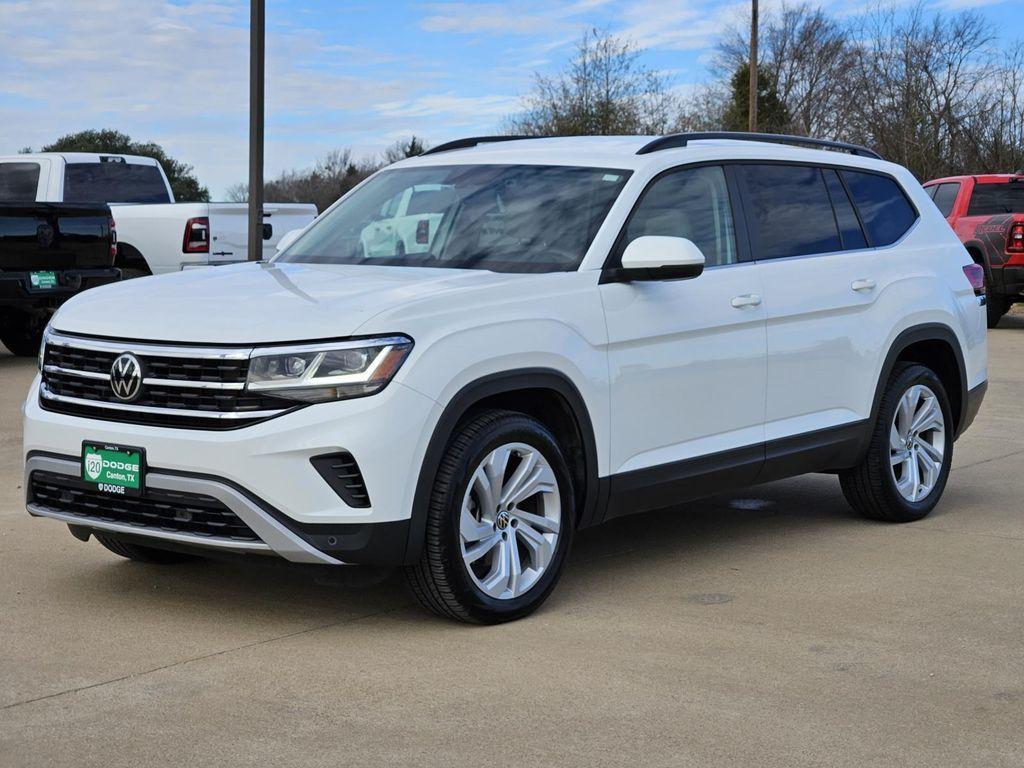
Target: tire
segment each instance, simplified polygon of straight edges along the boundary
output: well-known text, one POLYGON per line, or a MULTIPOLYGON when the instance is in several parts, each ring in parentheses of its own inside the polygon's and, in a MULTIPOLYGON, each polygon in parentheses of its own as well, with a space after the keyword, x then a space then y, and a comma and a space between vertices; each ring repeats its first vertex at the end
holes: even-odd
POLYGON ((0 327, 0 340, 13 355, 24 357, 34 357, 38 355, 46 322, 45 317, 32 314, 17 312, 6 317, 0 327))
POLYGON ((909 522, 921 519, 928 515, 939 501, 947 481, 953 454, 954 424, 948 398, 942 383, 932 370, 920 364, 902 363, 896 366, 885 389, 866 455, 860 465, 839 474, 842 491, 852 507, 867 518, 889 522, 909 522), (912 411, 914 416, 923 415, 928 405, 928 394, 932 396, 941 416, 941 430, 922 430, 916 437, 932 448, 918 444, 911 450, 916 432, 912 429, 905 435, 899 425, 907 423, 906 410, 895 420, 905 395, 912 398, 912 389, 922 396, 912 411), (895 453, 904 457, 900 464, 893 460, 895 453), (921 469, 926 466, 934 468, 935 475, 921 469), (937 463, 935 455, 941 445, 941 458, 937 463), (914 471, 922 485, 916 485, 914 471), (898 483, 897 474, 903 482, 898 483))
POLYGON ((575 524, 575 494, 568 467, 557 439, 545 426, 529 416, 517 412, 492 410, 473 416, 458 429, 445 450, 428 504, 424 545, 419 563, 405 568, 405 576, 415 597, 428 609, 444 617, 469 623, 492 624, 518 619, 537 609, 551 593, 560 575, 570 548, 575 524), (525 477, 539 476, 542 482, 533 494, 521 495, 511 509, 501 504, 487 504, 487 498, 500 497, 518 487, 516 470, 526 468, 525 477), (510 575, 516 562, 521 566, 518 579, 502 575, 502 558, 510 575), (471 481, 475 478, 495 477, 494 485, 471 481), (484 553, 470 563, 474 552, 484 553))
POLYGON ((131 560, 145 563, 166 565, 193 560, 195 556, 184 553, 149 547, 126 541, 117 537, 97 532, 93 534, 97 541, 107 549, 117 555, 131 560))
POLYGON ((1010 302, 1003 297, 989 296, 986 301, 987 321, 987 326, 989 329, 996 328, 1002 318, 1010 310, 1010 302))

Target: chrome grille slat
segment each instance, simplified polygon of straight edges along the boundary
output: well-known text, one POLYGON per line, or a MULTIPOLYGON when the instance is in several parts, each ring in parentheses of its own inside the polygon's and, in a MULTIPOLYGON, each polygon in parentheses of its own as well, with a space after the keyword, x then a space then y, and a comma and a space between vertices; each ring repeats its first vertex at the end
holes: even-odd
POLYGON ((274 417, 302 405, 262 393, 246 391, 250 349, 225 349, 85 339, 50 332, 45 340, 40 401, 48 409, 79 416, 125 422, 187 428, 216 429, 236 428, 274 417), (111 367, 116 359, 126 352, 137 356, 143 368, 142 390, 134 401, 121 401, 110 387, 111 367))

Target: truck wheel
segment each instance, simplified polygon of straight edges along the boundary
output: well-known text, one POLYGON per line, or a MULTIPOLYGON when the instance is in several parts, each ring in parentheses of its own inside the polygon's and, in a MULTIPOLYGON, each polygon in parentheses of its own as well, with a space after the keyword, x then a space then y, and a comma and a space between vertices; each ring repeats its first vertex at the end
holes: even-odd
POLYGON ((989 296, 986 301, 987 319, 987 328, 996 328, 1001 319, 1009 310, 1011 303, 1002 297, 989 296))
POLYGON ((413 594, 425 607, 442 616, 465 622, 492 624, 524 617, 543 603, 556 584, 569 551, 574 527, 574 491, 562 450, 552 433, 541 423, 521 413, 495 410, 483 412, 463 425, 449 443, 435 480, 427 512, 425 541, 420 561, 404 570, 413 594))
POLYGON ((117 537, 96 532, 95 537, 100 544, 113 553, 125 558, 140 562, 155 564, 171 564, 195 559, 195 556, 184 553, 148 547, 123 540, 117 537))
POLYGON ((954 428, 948 398, 942 383, 933 371, 923 365, 904 363, 895 368, 884 392, 867 453, 860 465, 839 473, 842 490, 849 504, 865 517, 888 522, 908 522, 918 520, 929 514, 942 495, 951 466, 954 428))
POLYGON ((5 317, 0 328, 0 340, 9 351, 15 355, 25 357, 34 357, 38 354, 46 324, 45 318, 41 316, 19 312, 5 317))

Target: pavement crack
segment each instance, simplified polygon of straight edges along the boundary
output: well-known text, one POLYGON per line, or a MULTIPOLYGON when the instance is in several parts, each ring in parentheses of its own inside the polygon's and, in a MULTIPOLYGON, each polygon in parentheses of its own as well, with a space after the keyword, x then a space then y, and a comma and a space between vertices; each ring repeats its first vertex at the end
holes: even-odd
POLYGON ((22 706, 119 683, 126 680, 138 678, 191 663, 208 659, 331 628, 360 621, 400 610, 404 605, 359 615, 338 621, 311 627, 215 651, 184 659, 142 671, 129 673, 118 677, 11 703, 0 707, 0 711, 4 711, 22 706))
POLYGON ((1011 457, 1024 454, 1024 448, 1007 454, 993 457, 968 464, 958 466, 951 469, 951 471, 957 471, 978 466, 984 464, 1005 459, 1011 457))

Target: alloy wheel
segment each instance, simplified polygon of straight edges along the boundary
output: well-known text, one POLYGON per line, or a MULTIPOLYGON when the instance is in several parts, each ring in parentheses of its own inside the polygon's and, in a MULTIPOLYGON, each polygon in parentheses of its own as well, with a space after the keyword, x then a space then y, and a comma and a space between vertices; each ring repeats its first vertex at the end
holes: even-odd
POLYGON ((905 500, 917 503, 927 497, 935 487, 941 474, 945 453, 945 424, 941 404, 933 391, 922 383, 910 387, 902 396, 896 409, 890 431, 890 463, 892 475, 898 491, 905 500))

